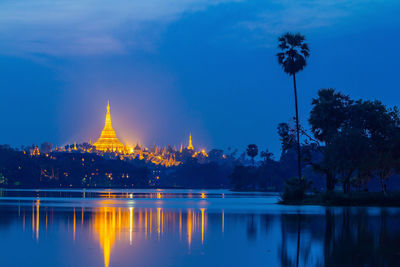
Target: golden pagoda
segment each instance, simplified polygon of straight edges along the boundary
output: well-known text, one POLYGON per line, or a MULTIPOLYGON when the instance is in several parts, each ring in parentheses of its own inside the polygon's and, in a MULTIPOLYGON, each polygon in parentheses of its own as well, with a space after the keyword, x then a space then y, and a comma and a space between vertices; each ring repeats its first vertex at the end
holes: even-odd
POLYGON ((109 102, 107 104, 107 110, 105 124, 100 137, 93 145, 95 146, 97 150, 102 151, 110 151, 114 152, 116 151, 121 152, 124 148, 125 146, 121 143, 117 137, 115 132, 112 127, 109 102))

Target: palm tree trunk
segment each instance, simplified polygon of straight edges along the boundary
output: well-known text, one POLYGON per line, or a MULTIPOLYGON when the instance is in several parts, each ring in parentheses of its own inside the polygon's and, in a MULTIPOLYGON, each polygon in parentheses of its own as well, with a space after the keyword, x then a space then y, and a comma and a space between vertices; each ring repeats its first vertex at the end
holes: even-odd
POLYGON ((299 181, 302 177, 301 164, 301 159, 300 140, 300 132, 299 121, 298 108, 297 93, 296 80, 295 73, 293 73, 294 90, 295 102, 296 121, 296 125, 297 143, 298 169, 298 175, 299 181))
POLYGON ((301 215, 302 214, 298 213, 298 228, 297 243, 296 260, 296 267, 300 266, 299 265, 300 246, 300 241, 301 225, 301 215))
POLYGON ((328 192, 332 192, 333 191, 335 186, 334 182, 334 178, 332 173, 329 169, 326 174, 326 184, 327 190, 328 192))
POLYGON ((385 178, 383 172, 380 173, 381 188, 384 195, 385 195, 387 194, 386 189, 385 178))

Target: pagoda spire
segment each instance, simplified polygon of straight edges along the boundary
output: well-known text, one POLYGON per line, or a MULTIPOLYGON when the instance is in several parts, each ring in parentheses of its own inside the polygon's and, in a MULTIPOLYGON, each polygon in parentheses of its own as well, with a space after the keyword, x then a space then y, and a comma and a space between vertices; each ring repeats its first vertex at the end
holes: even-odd
POLYGON ((194 148, 192 142, 192 137, 190 132, 189 139, 189 144, 187 148, 189 150, 194 150, 194 148))
POLYGON ((124 145, 121 143, 117 137, 115 132, 112 126, 109 101, 107 101, 107 109, 105 123, 103 130, 102 130, 100 138, 93 144, 96 148, 97 150, 104 151, 121 151, 124 149, 124 145))

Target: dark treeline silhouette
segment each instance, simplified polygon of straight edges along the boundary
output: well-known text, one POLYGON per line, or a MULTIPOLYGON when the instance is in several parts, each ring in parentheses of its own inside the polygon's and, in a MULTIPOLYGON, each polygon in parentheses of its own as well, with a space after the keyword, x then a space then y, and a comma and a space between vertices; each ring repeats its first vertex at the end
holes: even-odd
MULTIPOLYGON (((20 150, 12 148, 8 145, 0 145, 0 187, 34 188, 45 187, 92 187, 167 188, 229 188, 255 190, 269 190, 274 191, 283 189, 284 176, 292 175, 287 168, 281 168, 279 162, 273 160, 273 155, 267 151, 260 153, 264 160, 256 162, 254 159, 258 153, 258 147, 253 144, 247 151, 250 156, 246 158, 246 153, 236 156, 237 150, 228 149, 225 154, 223 150, 215 149, 208 152, 208 157, 192 157, 189 151, 183 151, 180 156, 181 164, 177 166, 166 167, 154 164, 149 161, 119 157, 118 154, 110 153, 100 154, 77 151, 51 151, 51 144, 46 142, 41 148, 48 153, 35 153, 36 146, 25 148, 20 150), (234 170, 243 168, 244 174, 236 179, 239 175, 234 170)), ((295 165, 294 157, 289 165, 295 165)))
POLYGON ((316 98, 312 100, 312 109, 309 116, 310 132, 299 126, 301 137, 301 168, 304 172, 300 183, 297 178, 295 164, 297 145, 295 118, 293 123, 279 123, 278 128, 282 151, 279 161, 272 160, 271 155, 268 151, 260 153, 263 159, 256 167, 250 166, 236 166, 232 175, 232 184, 235 189, 261 189, 266 187, 261 183, 267 181, 274 181, 274 176, 278 179, 286 180, 285 191, 283 197, 301 200, 307 190, 325 190, 329 192, 341 190, 346 194, 352 191, 372 191, 380 190, 386 195, 388 188, 388 181, 390 177, 396 177, 390 184, 398 184, 397 177, 400 167, 400 119, 399 112, 396 107, 390 108, 379 101, 361 100, 355 100, 333 89, 320 89, 316 98), (270 178, 264 180, 257 177, 270 178))
POLYGON ((312 100, 312 108, 309 116, 310 132, 299 125, 299 130, 301 137, 301 167, 303 175, 299 183, 297 164, 297 134, 296 120, 278 125, 277 130, 281 143, 281 152, 279 159, 275 159, 273 154, 267 150, 259 152, 257 144, 250 144, 244 153, 237 156, 237 151, 214 149, 208 152, 208 157, 192 157, 190 153, 183 151, 179 157, 181 164, 177 166, 165 167, 144 160, 121 158, 116 154, 100 155, 93 153, 70 151, 63 152, 53 151, 50 143, 41 144, 41 153, 35 154, 24 149, 18 150, 6 145, 0 146, 0 187, 123 187, 146 188, 150 187, 177 188, 228 188, 240 190, 284 191, 284 198, 302 199, 307 190, 321 191, 325 190, 329 192, 341 190, 346 194, 352 191, 381 191, 386 194, 391 185, 398 183, 397 179, 388 179, 396 176, 400 169, 400 117, 397 108, 389 108, 379 101, 355 100, 333 89, 321 89, 316 98, 312 100))
POLYGON ((398 171, 400 166, 400 117, 397 108, 389 108, 379 101, 355 100, 332 89, 323 89, 318 92, 318 97, 313 100, 309 121, 314 138, 324 144, 316 146, 316 151, 322 155, 321 161, 310 161, 313 166, 325 174, 326 178, 327 190, 331 192, 338 181, 342 184, 344 193, 348 193, 352 188, 359 189, 366 188, 371 178, 376 177, 380 179, 382 193, 386 193, 386 180, 398 171))

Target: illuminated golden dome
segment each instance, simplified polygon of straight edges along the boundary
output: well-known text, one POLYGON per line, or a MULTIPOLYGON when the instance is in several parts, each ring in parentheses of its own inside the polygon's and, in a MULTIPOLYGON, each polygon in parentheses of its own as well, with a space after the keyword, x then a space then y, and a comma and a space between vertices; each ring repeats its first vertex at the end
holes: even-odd
POLYGON ((107 105, 107 110, 105 124, 100 137, 94 144, 97 150, 102 151, 120 151, 124 149, 124 145, 120 142, 116 135, 115 131, 113 130, 112 125, 110 113, 110 110, 109 101, 107 105))

